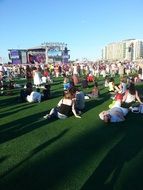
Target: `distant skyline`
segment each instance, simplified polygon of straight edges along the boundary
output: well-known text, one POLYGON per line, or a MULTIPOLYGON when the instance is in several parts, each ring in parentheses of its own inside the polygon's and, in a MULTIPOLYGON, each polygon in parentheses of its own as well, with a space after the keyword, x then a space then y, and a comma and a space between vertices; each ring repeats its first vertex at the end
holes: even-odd
POLYGON ((29 48, 40 45, 44 42, 63 42, 67 43, 69 50, 70 48, 71 59, 83 59, 81 58, 96 59, 101 58, 101 49, 106 45, 113 42, 117 42, 128 39, 143 39, 143 27, 142 23, 143 13, 142 9, 143 5, 143 0, 122 0, 118 1, 112 0, 90 0, 86 1, 82 0, 71 0, 73 1, 61 0, 52 1, 46 0, 38 0, 40 1, 28 0, 23 1, 17 0, 0 0, 0 56, 4 57, 4 62, 8 57, 8 49, 20 49, 29 48))

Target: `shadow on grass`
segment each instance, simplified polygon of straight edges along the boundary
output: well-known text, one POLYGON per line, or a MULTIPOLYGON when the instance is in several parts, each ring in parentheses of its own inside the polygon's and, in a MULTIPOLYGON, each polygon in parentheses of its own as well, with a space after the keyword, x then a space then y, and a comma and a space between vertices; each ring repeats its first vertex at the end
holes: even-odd
MULTIPOLYGON (((67 190, 74 189, 78 190, 83 189, 93 190, 91 189, 111 190, 115 189, 116 182, 125 164, 135 158, 143 148, 143 140, 142 136, 143 132, 142 123, 141 125, 142 118, 138 119, 135 127, 133 122, 136 116, 135 115, 131 115, 130 121, 124 122, 119 125, 110 125, 114 127, 105 127, 105 125, 101 126, 97 128, 93 128, 85 133, 86 134, 81 134, 75 138, 70 139, 67 144, 66 141, 61 147, 60 140, 56 147, 49 155, 48 151, 45 151, 45 157, 42 156, 40 160, 40 154, 38 154, 38 159, 33 159, 37 161, 30 160, 30 157, 35 156, 37 157, 37 153, 43 151, 48 146, 56 140, 63 136, 67 131, 63 131, 60 135, 44 143, 33 150, 28 158, 22 162, 6 176, 7 180, 3 179, 0 183, 2 189, 21 190, 29 189, 34 190, 40 190, 38 189, 47 190, 47 189, 54 190, 60 189, 67 190), (95 156, 98 151, 104 147, 106 147, 106 154, 100 156, 100 162, 95 156), (89 164, 92 172, 92 175, 86 172, 89 164), (118 141, 113 142, 113 139, 118 139, 118 141), (93 167, 92 169, 90 161, 92 162, 93 167), (112 145, 108 147, 107 145, 112 143, 112 145), (95 167, 97 161, 99 164, 95 167), (83 180, 81 176, 85 175, 83 180)), ((124 185, 126 187, 130 186, 130 190, 140 189, 135 187, 142 187, 143 184, 142 179, 141 175, 136 182, 136 174, 143 172, 143 166, 141 166, 136 172, 134 176, 133 181, 128 180, 124 185)), ((129 175, 123 174, 123 178, 127 179, 129 175)), ((126 190, 129 188, 124 188, 126 190)))
MULTIPOLYGON (((127 163, 133 159, 142 151, 143 147, 143 140, 142 136, 143 132, 143 128, 141 125, 137 126, 139 125, 134 126, 134 124, 130 122, 130 125, 126 132, 126 135, 112 148, 101 162, 94 172, 89 178, 82 188, 82 190, 98 189, 105 190, 110 190, 117 189, 119 188, 115 187, 116 183, 119 178, 121 171, 125 165, 127 163)), ((138 177, 138 179, 136 182, 136 176, 139 172, 143 174, 143 166, 141 166, 138 171, 134 175, 134 180, 128 180, 128 183, 124 184, 127 187, 123 188, 122 186, 122 190, 126 190, 128 189, 133 190, 138 189, 136 190, 141 190, 143 186, 142 175, 138 177)))
POLYGON ((22 108, 19 109, 11 107, 13 108, 9 109, 13 111, 7 111, 6 109, 5 113, 0 114, 0 118, 5 118, 3 117, 9 116, 13 114, 18 113, 20 111, 22 111, 30 108, 35 106, 35 104, 28 104, 30 105, 26 105, 26 107, 22 105, 20 107, 22 108), (13 110, 16 109, 15 111, 13 110))
POLYGON ((40 112, 42 113, 39 113, 27 116, 28 117, 24 117, 2 125, 0 129, 0 143, 4 143, 5 142, 11 140, 29 132, 31 132, 31 131, 44 126, 44 125, 48 125, 46 124, 55 121, 53 120, 51 121, 43 119, 43 114, 44 116, 45 112, 40 112))
MULTIPOLYGON (((40 145, 34 149, 33 150, 28 157, 21 162, 17 165, 11 169, 7 172, 2 175, 1 174, 1 179, 15 170, 21 165, 23 164, 30 159, 36 154, 37 154, 41 151, 42 151, 50 145, 55 142, 59 139, 63 137, 69 130, 70 129, 66 129, 64 130, 58 135, 52 138, 46 142, 40 145)), ((7 157, 2 157, 1 159, 0 157, 0 162, 4 161, 7 157)))
POLYGON ((4 162, 9 156, 4 156, 0 158, 0 163, 4 162))
POLYGON ((56 141, 60 138, 64 136, 69 130, 70 129, 66 129, 64 130, 60 133, 60 134, 56 136, 44 143, 40 145, 32 151, 30 157, 36 154, 41 151, 45 148, 50 145, 56 141))
POLYGON ((7 106, 6 109, 4 109, 5 107, 2 107, 4 108, 0 111, 1 113, 10 111, 21 108, 21 109, 27 107, 29 107, 29 105, 35 106, 37 104, 31 104, 27 102, 23 102, 25 103, 16 103, 13 105, 11 105, 13 106, 9 108, 9 106, 7 110, 7 106))
POLYGON ((65 91, 60 90, 59 91, 51 92, 51 99, 56 98, 62 96, 63 98, 63 92, 65 91))
MULTIPOLYGON (((74 180, 78 178, 81 174, 81 172, 83 173, 85 168, 88 167, 89 160, 91 160, 95 157, 95 153, 107 144, 111 142, 113 138, 122 136, 126 132, 120 128, 109 128, 101 127, 97 129, 93 128, 84 134, 80 135, 76 138, 70 139, 67 144, 66 141, 61 147, 60 143, 57 144, 56 149, 49 154, 45 151, 45 157, 42 157, 33 163, 32 160, 29 166, 30 159, 28 162, 20 163, 20 167, 19 167, 14 170, 7 176, 7 180, 3 179, 0 184, 3 189, 25 190, 26 189, 36 190, 40 189, 44 190, 69 189, 78 189, 83 185, 83 181, 79 178, 78 183, 80 184, 75 184, 74 180), (63 187, 67 180, 67 175, 71 181, 71 185, 63 187), (74 175, 72 174, 76 175, 72 178, 69 177, 74 175)), ((32 156, 36 154, 48 145, 50 144, 47 142, 34 149, 31 154, 32 156)), ((62 133, 65 134, 66 131, 62 133)), ((95 161, 96 163, 96 158, 95 161)))
POLYGON ((18 103, 18 97, 13 96, 9 97, 5 98, 7 97, 3 97, 0 101, 0 107, 1 109, 4 108, 11 106, 12 106, 18 103))

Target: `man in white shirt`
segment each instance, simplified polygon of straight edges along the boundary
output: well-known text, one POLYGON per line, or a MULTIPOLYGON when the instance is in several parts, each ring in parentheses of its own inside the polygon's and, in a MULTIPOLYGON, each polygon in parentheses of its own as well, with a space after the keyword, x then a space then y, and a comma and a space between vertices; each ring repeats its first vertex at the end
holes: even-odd
POLYGON ((125 120, 125 116, 127 115, 128 111, 128 109, 126 108, 118 107, 114 107, 106 111, 102 111, 99 115, 100 119, 104 121, 105 123, 114 122, 121 122, 125 120))
POLYGON ((31 92, 31 94, 27 96, 27 101, 31 103, 34 102, 39 102, 40 104, 41 100, 41 95, 40 90, 38 87, 37 91, 35 91, 31 92))

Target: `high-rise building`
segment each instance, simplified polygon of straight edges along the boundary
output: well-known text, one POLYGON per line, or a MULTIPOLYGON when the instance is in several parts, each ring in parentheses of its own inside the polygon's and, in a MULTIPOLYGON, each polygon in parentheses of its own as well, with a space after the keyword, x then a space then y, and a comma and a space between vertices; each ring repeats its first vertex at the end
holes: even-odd
POLYGON ((135 60, 139 59, 143 57, 143 42, 142 40, 132 39, 128 39, 120 42, 117 42, 111 43, 106 46, 102 49, 102 59, 111 60, 135 60))

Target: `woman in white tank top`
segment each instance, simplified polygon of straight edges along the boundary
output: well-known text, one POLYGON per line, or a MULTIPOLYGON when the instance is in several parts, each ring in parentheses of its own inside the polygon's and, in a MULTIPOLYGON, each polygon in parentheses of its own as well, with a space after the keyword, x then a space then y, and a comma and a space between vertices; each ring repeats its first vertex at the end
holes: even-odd
POLYGON ((133 102, 134 103, 136 100, 141 104, 142 104, 142 100, 141 102, 140 98, 138 94, 138 92, 135 88, 135 85, 132 83, 131 83, 128 90, 126 91, 124 97, 123 98, 123 102, 128 105, 131 106, 133 102))

